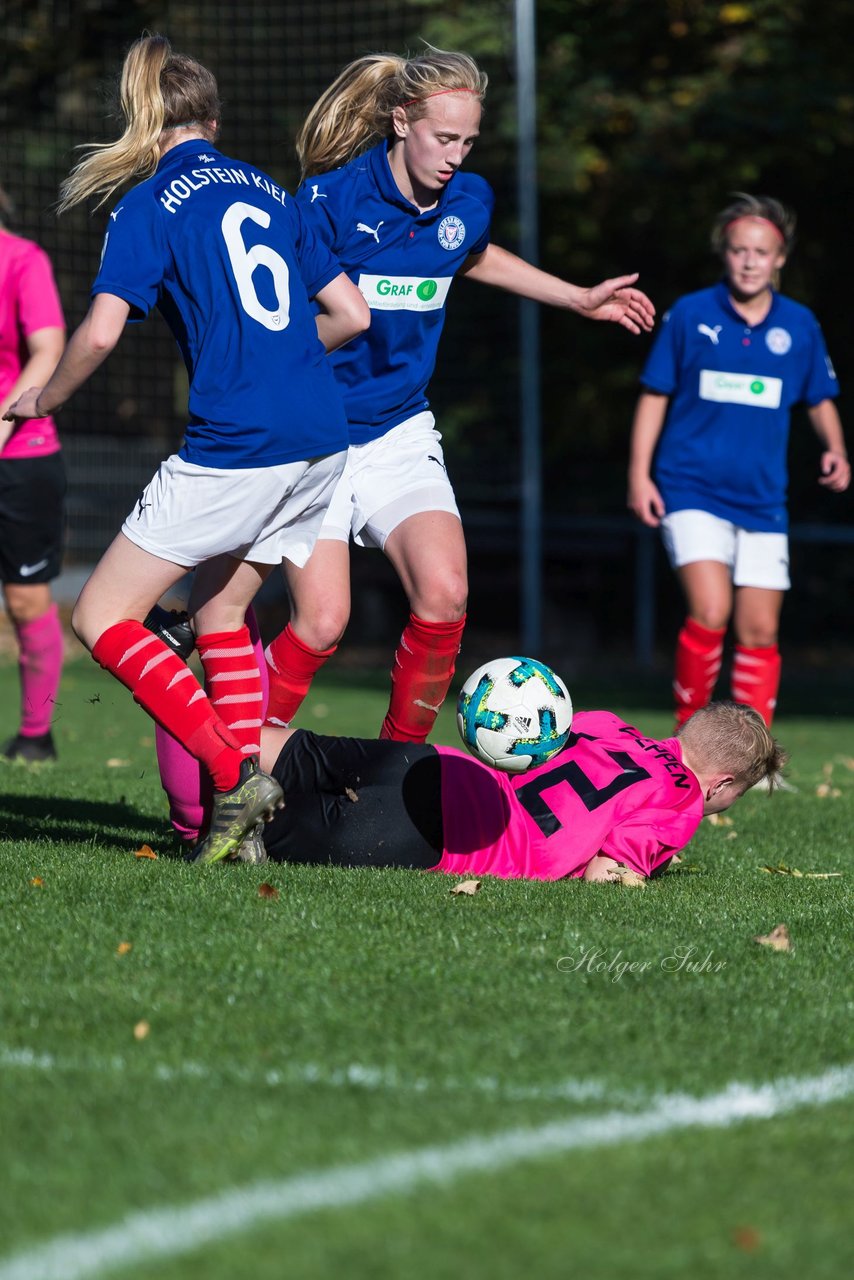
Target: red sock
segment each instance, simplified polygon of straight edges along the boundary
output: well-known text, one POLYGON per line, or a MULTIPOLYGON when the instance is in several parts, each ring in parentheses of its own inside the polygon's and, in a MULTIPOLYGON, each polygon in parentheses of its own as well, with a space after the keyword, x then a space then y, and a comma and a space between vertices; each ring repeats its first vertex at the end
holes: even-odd
POLYGON ((731 677, 731 689, 733 700, 753 707, 763 718, 770 728, 776 704, 781 674, 781 657, 777 645, 749 648, 736 643, 731 677))
POLYGON ((379 738, 421 743, 426 740, 450 685, 465 623, 465 615, 456 622, 427 622, 410 613, 409 621, 402 634, 391 673, 392 687, 389 708, 379 734, 379 738))
POLYGON ((189 667, 159 639, 136 620, 124 620, 108 628, 99 638, 92 651, 94 659, 129 689, 135 700, 164 728, 181 742, 189 752, 206 766, 217 790, 228 790, 236 784, 242 759, 240 745, 213 710, 207 697, 189 667))
POLYGON ((197 637, 196 644, 205 676, 205 687, 213 708, 240 744, 244 756, 259 754, 263 696, 260 674, 248 626, 244 625, 234 632, 210 633, 197 637))
POLYGON ((691 617, 687 617, 678 635, 675 659, 675 675, 673 686, 676 721, 680 726, 696 711, 707 705, 710 700, 721 667, 724 636, 727 628, 714 629, 705 627, 691 617))
POLYGON ((289 623, 265 650, 270 689, 266 720, 270 724, 287 726, 293 718, 307 693, 315 674, 335 651, 337 644, 324 651, 314 650, 299 639, 289 623))

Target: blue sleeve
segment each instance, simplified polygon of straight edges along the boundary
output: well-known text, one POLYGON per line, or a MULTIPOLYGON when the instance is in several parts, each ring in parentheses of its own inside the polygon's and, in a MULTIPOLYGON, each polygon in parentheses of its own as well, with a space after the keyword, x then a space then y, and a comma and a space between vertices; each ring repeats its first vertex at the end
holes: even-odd
POLYGON ((812 407, 829 398, 835 398, 839 393, 839 384, 827 350, 822 331, 817 320, 812 316, 811 345, 810 356, 803 395, 803 399, 807 406, 812 407))
POLYGON ((640 382, 648 390, 670 396, 675 390, 679 382, 682 323, 680 310, 676 306, 664 315, 660 329, 640 375, 640 382))
POLYGON ((154 201, 148 195, 136 200, 132 191, 110 214, 103 246, 100 268, 91 290, 91 297, 108 292, 125 300, 131 308, 129 321, 141 321, 157 303, 160 287, 167 270, 168 252, 154 201))
POLYGON ((491 224, 495 203, 495 197, 494 192, 489 183, 479 175, 473 174, 465 174, 468 193, 482 204, 485 215, 485 224, 481 233, 471 246, 470 254, 479 254, 485 251, 491 241, 491 224))
POLYGON ((314 298, 325 286, 342 273, 343 268, 330 249, 327 242, 316 233, 315 228, 318 220, 314 217, 310 222, 299 203, 293 201, 290 206, 295 228, 295 247, 301 275, 309 297, 314 298))

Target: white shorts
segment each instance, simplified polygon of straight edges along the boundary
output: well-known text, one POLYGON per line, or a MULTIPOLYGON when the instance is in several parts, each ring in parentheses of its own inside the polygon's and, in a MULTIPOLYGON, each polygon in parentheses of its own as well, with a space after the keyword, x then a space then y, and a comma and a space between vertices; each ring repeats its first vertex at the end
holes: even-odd
POLYGON ((301 568, 311 555, 324 516, 347 457, 344 451, 323 458, 261 468, 219 469, 190 464, 175 454, 166 459, 141 495, 121 528, 130 541, 152 555, 189 568, 222 553, 261 564, 279 564, 285 557, 301 568))
POLYGON ((662 518, 661 529, 665 549, 672 567, 676 568, 699 561, 718 561, 731 569, 733 585, 786 591, 790 587, 788 537, 782 534, 746 530, 724 519, 702 510, 687 509, 671 513, 662 518))
POLYGON ((413 515, 426 512, 445 511, 459 518, 459 511, 445 467, 440 434, 435 428, 433 414, 425 411, 399 424, 377 439, 364 444, 350 446, 345 469, 333 495, 319 535, 319 539, 349 541, 351 535, 359 546, 383 548, 388 537, 402 521, 413 515))

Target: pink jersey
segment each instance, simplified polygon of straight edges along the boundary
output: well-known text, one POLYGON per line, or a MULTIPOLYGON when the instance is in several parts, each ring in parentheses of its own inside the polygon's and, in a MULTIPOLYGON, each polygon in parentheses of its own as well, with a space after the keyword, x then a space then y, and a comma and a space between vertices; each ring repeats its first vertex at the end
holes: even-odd
POLYGON ((679 739, 649 740, 609 711, 576 712, 568 745, 548 763, 516 777, 486 767, 464 751, 440 746, 444 835, 445 849, 436 869, 448 873, 551 880, 582 875, 590 860, 600 852, 647 876, 691 839, 703 815, 703 797, 696 776, 683 764, 679 739))
MULTIPOLYGON (((64 328, 64 318, 50 262, 43 250, 31 241, 0 231, 0 403, 5 401, 28 359, 27 338, 43 328, 64 328)), ((0 455, 4 459, 44 456, 59 451, 60 445, 53 418, 45 417, 16 424, 0 455)))

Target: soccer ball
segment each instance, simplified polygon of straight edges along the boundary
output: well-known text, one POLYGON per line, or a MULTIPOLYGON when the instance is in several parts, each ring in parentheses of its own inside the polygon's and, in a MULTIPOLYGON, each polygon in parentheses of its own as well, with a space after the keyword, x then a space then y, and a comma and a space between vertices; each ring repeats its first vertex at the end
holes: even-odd
POLYGON ((522 657, 506 657, 486 663, 471 674, 460 690, 457 706, 457 726, 466 748, 488 766, 507 772, 521 773, 546 762, 563 748, 569 735, 573 715, 570 696, 565 685, 551 669, 538 661, 522 657))

